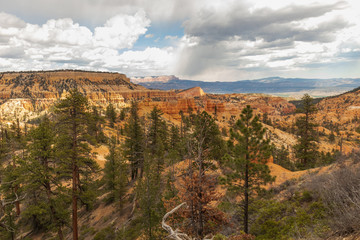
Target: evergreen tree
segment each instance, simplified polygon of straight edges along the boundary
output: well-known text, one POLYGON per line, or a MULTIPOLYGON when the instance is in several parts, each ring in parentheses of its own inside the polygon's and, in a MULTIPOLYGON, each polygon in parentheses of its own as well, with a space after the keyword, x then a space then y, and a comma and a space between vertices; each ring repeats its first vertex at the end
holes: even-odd
POLYGON ((128 122, 125 126, 125 135, 126 139, 123 147, 124 151, 124 155, 126 159, 130 162, 131 174, 131 179, 134 180, 138 177, 138 173, 140 170, 140 177, 142 176, 144 159, 144 133, 138 113, 138 107, 136 102, 133 102, 131 106, 130 113, 130 117, 128 122))
MULTIPOLYGON (((23 199, 23 195, 19 190, 19 186, 20 182, 19 179, 20 173, 17 168, 16 168, 11 164, 7 164, 7 166, 3 169, 1 178, 0 191, 1 195, 0 218, 0 227, 6 230, 4 231, 0 231, 0 236, 5 239, 9 239, 16 240, 17 224, 17 219, 19 215, 18 207, 18 203, 23 199)), ((15 155, 13 158, 17 158, 15 155)), ((15 160, 12 161, 15 162, 15 160)))
POLYGON ((122 108, 119 115, 119 120, 122 121, 124 120, 126 116, 126 112, 124 111, 127 111, 123 108, 122 108))
POLYGON ((271 152, 271 147, 268 140, 264 139, 265 130, 259 120, 259 116, 254 116, 252 108, 248 105, 243 109, 239 119, 231 131, 231 136, 234 146, 233 151, 228 162, 229 166, 233 171, 226 178, 226 182, 229 191, 236 194, 241 197, 241 206, 243 217, 243 227, 245 233, 249 233, 249 229, 248 225, 249 221, 249 207, 251 198, 261 193, 263 190, 262 186, 274 180, 266 163, 270 156, 271 152))
POLYGON ((35 230, 38 228, 51 229, 49 230, 56 229, 58 234, 58 239, 64 239, 62 231, 62 227, 66 224, 68 220, 67 203, 69 203, 69 199, 64 194, 61 187, 55 188, 61 185, 60 179, 57 176, 57 170, 54 155, 54 151, 53 147, 55 136, 52 125, 46 115, 41 121, 38 127, 34 129, 30 132, 30 139, 31 143, 28 147, 28 156, 21 162, 22 170, 22 182, 26 191, 28 196, 26 200, 27 204, 23 215, 33 220, 35 230))
POLYGON ((122 160, 121 155, 119 151, 116 147, 116 139, 113 138, 109 140, 109 155, 106 156, 106 161, 104 169, 104 175, 105 187, 110 193, 107 199, 108 202, 118 201, 121 208, 123 201, 123 196, 125 195, 127 183, 128 182, 127 175, 127 167, 126 163, 122 160))
POLYGON ((317 110, 315 106, 312 102, 313 99, 307 94, 305 94, 302 99, 302 108, 298 109, 301 114, 302 112, 302 116, 298 117, 295 124, 296 125, 298 138, 297 143, 294 147, 295 152, 295 156, 299 159, 299 164, 302 168, 313 167, 315 164, 318 153, 317 136, 315 128, 317 125, 314 121, 314 115, 317 110))
POLYGON ((139 205, 142 223, 146 233, 147 239, 151 240, 156 239, 162 239, 158 234, 158 229, 160 229, 160 223, 161 219, 164 214, 164 210, 163 203, 161 197, 162 193, 161 180, 161 175, 157 170, 157 164, 151 157, 148 153, 144 165, 144 174, 143 178, 138 179, 136 187, 136 194, 138 198, 139 205))
POLYGON ((93 143, 104 143, 106 142, 106 138, 102 130, 102 126, 104 123, 104 118, 101 116, 100 115, 98 110, 97 107, 93 106, 92 109, 92 110, 89 115, 89 121, 88 132, 89 136, 93 137, 94 139, 93 143))
POLYGON ((110 124, 110 128, 111 127, 113 128, 116 121, 117 116, 116 113, 114 106, 113 107, 112 103, 109 103, 109 104, 106 109, 106 116, 108 119, 110 124))
POLYGON ((57 155, 61 169, 61 171, 59 171, 65 179, 71 180, 72 212, 72 219, 73 239, 78 240, 78 219, 77 215, 78 205, 78 200, 80 200, 88 206, 94 200, 90 198, 94 196, 94 191, 91 191, 92 176, 98 168, 98 166, 91 156, 90 151, 90 147, 88 143, 88 105, 87 98, 82 95, 77 89, 69 90, 69 95, 55 106, 55 111, 57 118, 57 127, 58 133, 56 145, 57 155))
POLYGON ((280 147, 282 148, 278 148, 274 146, 273 145, 273 149, 272 153, 274 161, 274 163, 275 163, 283 167, 292 171, 296 170, 294 163, 290 160, 290 154, 288 149, 283 146, 280 147))
POLYGON ((193 126, 191 139, 191 144, 192 154, 194 158, 202 159, 206 159, 219 160, 221 159, 224 153, 225 147, 225 143, 222 138, 219 128, 215 122, 215 119, 208 114, 208 113, 204 111, 201 113, 191 115, 191 121, 193 126))
POLYGON ((147 147, 152 158, 156 161, 157 165, 157 169, 158 173, 160 173, 164 166, 164 159, 165 149, 167 149, 167 126, 165 121, 161 119, 162 114, 161 110, 160 110, 155 107, 154 107, 150 114, 150 126, 148 131, 148 135, 147 142, 148 142, 147 147))

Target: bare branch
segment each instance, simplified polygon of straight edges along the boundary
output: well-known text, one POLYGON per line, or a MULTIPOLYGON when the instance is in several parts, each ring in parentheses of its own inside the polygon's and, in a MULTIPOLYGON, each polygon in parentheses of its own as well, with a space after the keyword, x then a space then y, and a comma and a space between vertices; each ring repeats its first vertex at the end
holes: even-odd
POLYGON ((195 240, 183 233, 178 229, 174 230, 166 223, 166 219, 172 214, 187 203, 184 202, 182 203, 174 208, 172 210, 165 214, 162 220, 162 228, 166 230, 170 235, 169 234, 168 238, 176 240, 195 240))

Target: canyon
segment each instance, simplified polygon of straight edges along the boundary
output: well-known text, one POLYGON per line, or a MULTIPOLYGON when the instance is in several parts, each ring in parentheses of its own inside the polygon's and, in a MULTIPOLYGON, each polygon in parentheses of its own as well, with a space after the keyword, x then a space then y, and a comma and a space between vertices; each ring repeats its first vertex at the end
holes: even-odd
POLYGON ((255 108, 259 112, 266 112, 272 115, 278 115, 285 114, 295 111, 294 105, 279 97, 274 97, 262 94, 227 94, 223 95, 213 94, 206 94, 201 88, 197 87, 186 90, 156 90, 148 89, 140 85, 132 83, 124 74, 103 72, 91 72, 71 70, 59 70, 57 71, 23 72, 10 72, 0 73, 0 114, 2 119, 10 121, 18 118, 24 121, 36 117, 45 111, 59 99, 63 98, 70 89, 77 88, 88 98, 91 104, 104 108, 111 102, 118 110, 129 106, 132 101, 138 101, 141 107, 146 110, 156 106, 172 118, 179 119, 179 112, 200 111, 204 110, 222 117, 228 118, 234 115, 238 115, 243 107, 248 104, 255 108))
MULTIPOLYGON (((74 70, 58 70, 50 71, 8 72, 0 73, 0 114, 1 122, 9 125, 18 119, 23 124, 48 112, 52 105, 60 99, 64 98, 70 89, 76 88, 88 98, 90 104, 96 106, 104 113, 107 106, 111 103, 119 113, 120 109, 128 108, 133 101, 139 102, 140 114, 147 115, 155 106, 164 113, 164 117, 168 122, 179 124, 181 113, 187 114, 191 112, 206 111, 215 117, 220 128, 229 128, 246 105, 250 105, 256 114, 262 115, 266 113, 269 119, 273 122, 273 126, 267 126, 272 136, 272 141, 279 146, 283 145, 291 147, 295 143, 296 136, 291 132, 297 116, 295 105, 284 98, 265 94, 253 93, 213 94, 204 92, 200 87, 178 90, 162 90, 150 89, 132 82, 125 74, 106 72, 94 72, 74 70)), ((360 89, 355 89, 340 95, 321 99, 317 103, 318 112, 315 117, 319 133, 326 136, 332 132, 336 132, 336 141, 332 143, 326 141, 326 137, 322 137, 320 149, 327 152, 339 149, 339 141, 342 145, 342 150, 349 152, 356 147, 356 143, 360 138, 360 134, 356 131, 360 117, 360 89)), ((148 79, 138 79, 138 82, 144 81, 149 82, 150 80, 167 82, 177 77, 171 76, 162 78, 148 79)))

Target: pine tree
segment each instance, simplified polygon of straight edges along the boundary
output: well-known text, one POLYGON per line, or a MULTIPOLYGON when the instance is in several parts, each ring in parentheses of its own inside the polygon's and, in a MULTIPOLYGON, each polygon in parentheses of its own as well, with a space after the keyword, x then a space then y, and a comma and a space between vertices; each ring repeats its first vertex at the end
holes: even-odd
MULTIPOLYGON (((18 216, 18 212, 17 208, 19 201, 23 199, 22 194, 19 190, 20 178, 19 179, 20 173, 16 167, 15 170, 13 164, 8 164, 2 171, 1 178, 0 191, 1 195, 0 218, 0 227, 6 230, 3 232, 0 231, 0 236, 5 239, 9 239, 16 240, 17 224, 16 220, 18 216)), ((17 158, 15 155, 13 158, 17 158)))
POLYGON ((123 160, 119 151, 116 147, 116 140, 117 139, 113 138, 109 140, 109 155, 106 156, 106 161, 104 169, 104 177, 105 185, 106 189, 110 192, 106 202, 111 202, 118 201, 121 208, 126 190, 127 182, 128 182, 127 175, 127 165, 123 160))
POLYGON ((162 114, 161 110, 160 110, 155 107, 154 107, 150 114, 150 126, 148 132, 147 143, 148 141, 147 147, 152 158, 156 161, 157 165, 157 169, 158 173, 160 173, 164 166, 164 159, 165 149, 167 149, 167 126, 165 121, 161 119, 162 114))
POLYGON ((226 177, 226 182, 229 191, 234 193, 241 197, 241 205, 243 217, 243 227, 245 233, 249 233, 249 207, 251 198, 261 193, 263 189, 262 186, 274 180, 266 163, 270 156, 271 147, 268 140, 263 139, 266 129, 262 127, 258 115, 254 116, 252 108, 248 105, 243 109, 239 119, 231 131, 231 139, 232 137, 234 147, 228 163, 230 168, 234 171, 226 177))
POLYGON ((137 182, 136 189, 136 194, 138 198, 142 224, 146 234, 148 240, 158 239, 162 239, 157 235, 159 234, 157 230, 160 228, 160 221, 164 213, 164 209, 163 204, 161 197, 162 193, 161 179, 161 175, 157 170, 157 166, 156 162, 152 159, 150 154, 147 154, 144 165, 144 174, 143 178, 139 178, 137 182))
POLYGON ((90 155, 90 150, 87 132, 88 130, 88 105, 87 98, 82 95, 77 89, 69 90, 69 95, 55 106, 55 111, 57 118, 57 127, 58 133, 56 145, 57 152, 57 156, 59 160, 59 164, 62 169, 61 171, 63 178, 71 180, 72 185, 71 189, 72 203, 72 219, 73 239, 78 240, 78 219, 77 215, 78 205, 78 200, 80 200, 88 206, 92 201, 91 197, 94 197, 94 192, 91 191, 92 175, 99 167, 90 155))
POLYGON ((312 102, 312 98, 307 94, 305 94, 302 99, 302 108, 298 109, 301 114, 302 112, 302 116, 298 117, 295 124, 297 129, 297 134, 299 137, 297 143, 294 147, 295 155, 299 160, 301 168, 314 167, 315 163, 318 153, 317 136, 315 128, 317 125, 314 121, 314 115, 317 110, 312 102))
POLYGON ((111 127, 113 128, 116 121, 117 116, 116 113, 114 106, 113 107, 112 103, 109 103, 109 104, 106 109, 106 116, 108 119, 110 124, 110 128, 111 127))
POLYGON ((124 155, 126 159, 130 162, 131 174, 131 179, 134 180, 138 177, 139 170, 140 172, 140 177, 142 176, 144 159, 144 133, 138 113, 138 107, 136 102, 133 102, 131 106, 130 113, 130 117, 128 122, 125 126, 125 135, 126 139, 123 147, 124 151, 124 155))
POLYGON ((104 123, 104 118, 101 116, 100 115, 98 110, 97 107, 93 106, 92 109, 92 110, 89 115, 89 121, 88 132, 89 136, 93 137, 94 139, 94 143, 104 143, 106 142, 106 138, 102 130, 102 126, 104 123))
POLYGON ((126 109, 122 108, 124 109, 121 109, 119 116, 119 120, 122 121, 124 120, 126 116, 126 111, 125 113, 126 109))
POLYGON ((27 148, 28 156, 21 161, 22 173, 22 183, 28 196, 26 200, 27 204, 24 215, 33 220, 35 228, 56 229, 58 234, 58 239, 64 239, 62 231, 62 227, 68 222, 68 213, 66 204, 69 203, 69 200, 62 191, 61 187, 55 187, 61 185, 60 180, 56 175, 58 170, 55 162, 53 145, 55 138, 55 134, 53 130, 53 126, 48 118, 45 116, 41 121, 38 127, 32 130, 29 135, 31 143, 27 148))

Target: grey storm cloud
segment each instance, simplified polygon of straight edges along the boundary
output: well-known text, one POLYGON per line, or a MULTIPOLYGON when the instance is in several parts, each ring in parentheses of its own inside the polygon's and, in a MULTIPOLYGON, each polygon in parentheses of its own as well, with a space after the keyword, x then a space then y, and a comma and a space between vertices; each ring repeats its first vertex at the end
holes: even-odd
POLYGON ((11 58, 15 59, 23 57, 25 55, 24 48, 20 47, 5 47, 0 49, 0 58, 11 58))
POLYGON ((341 26, 328 24, 326 26, 318 26, 317 28, 309 30, 298 26, 293 22, 321 16, 334 10, 344 8, 345 2, 340 2, 333 4, 314 6, 300 6, 292 5, 276 10, 266 8, 258 9, 251 13, 246 5, 239 3, 225 11, 204 10, 184 23, 185 33, 191 36, 200 37, 202 41, 211 43, 223 40, 233 36, 241 36, 242 39, 254 41, 255 39, 260 37, 268 41, 275 41, 279 39, 294 38, 294 40, 311 41, 322 41, 321 37, 311 36, 323 31, 330 32, 346 25, 345 21, 341 22, 341 26), (301 37, 304 33, 308 37, 301 37))
MULTIPOLYGON (((254 9, 240 1, 236 1, 233 5, 218 9, 210 8, 204 8, 183 23, 184 31, 188 37, 196 39, 198 45, 184 48, 178 70, 186 75, 201 75, 221 66, 225 69, 248 69, 248 70, 272 68, 281 69, 281 65, 268 65, 274 62, 306 61, 306 56, 301 54, 297 55, 295 43, 317 43, 317 46, 335 41, 340 31, 353 25, 340 15, 335 15, 325 19, 324 16, 338 10, 342 10, 348 7, 347 3, 343 1, 327 4, 303 5, 293 4, 276 9, 266 7, 254 9)), ((321 53, 316 53, 319 57, 321 57, 321 53)), ((302 64, 293 64, 297 66, 302 64)))

